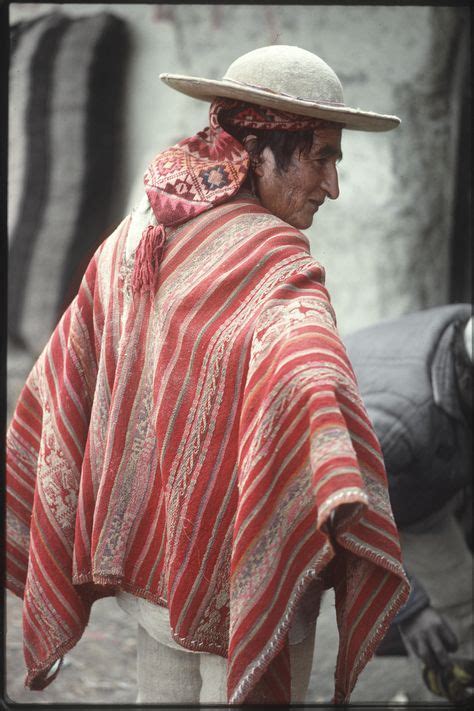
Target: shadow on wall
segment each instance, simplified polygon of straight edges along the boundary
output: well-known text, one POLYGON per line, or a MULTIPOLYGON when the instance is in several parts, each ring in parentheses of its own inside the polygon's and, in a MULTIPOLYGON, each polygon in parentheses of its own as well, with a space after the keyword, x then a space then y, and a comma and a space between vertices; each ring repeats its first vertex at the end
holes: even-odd
POLYGON ((400 83, 396 89, 396 99, 403 117, 403 130, 394 136, 394 161, 396 181, 400 189, 397 195, 396 219, 388 227, 384 240, 391 245, 391 258, 380 264, 381 301, 388 314, 396 291, 406 289, 412 296, 412 311, 452 302, 469 301, 471 297, 470 202, 470 28, 468 8, 433 7, 429 16, 431 37, 430 46, 412 81, 400 83), (402 266, 399 273, 394 279, 394 268, 402 266))

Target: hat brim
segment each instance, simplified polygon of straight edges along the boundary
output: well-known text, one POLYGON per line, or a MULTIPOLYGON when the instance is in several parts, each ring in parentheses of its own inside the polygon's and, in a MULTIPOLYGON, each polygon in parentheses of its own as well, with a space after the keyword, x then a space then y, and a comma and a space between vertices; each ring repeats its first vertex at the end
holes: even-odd
POLYGON ((342 124, 344 128, 348 129, 373 132, 389 131, 398 127, 402 121, 396 116, 379 114, 343 106, 331 106, 275 93, 247 85, 237 84, 225 80, 216 80, 165 73, 161 73, 159 78, 168 86, 195 99, 210 102, 219 97, 236 99, 280 110, 342 124))

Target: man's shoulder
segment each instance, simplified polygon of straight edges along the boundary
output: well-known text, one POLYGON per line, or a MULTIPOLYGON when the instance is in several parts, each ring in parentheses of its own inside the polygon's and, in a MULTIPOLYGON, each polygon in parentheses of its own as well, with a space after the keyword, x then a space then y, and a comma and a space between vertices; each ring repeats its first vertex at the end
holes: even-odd
POLYGON ((470 305, 461 303, 438 306, 405 314, 393 319, 386 319, 347 335, 346 340, 350 348, 356 353, 366 351, 372 354, 376 352, 383 356, 387 355, 420 354, 429 353, 448 324, 457 319, 468 318, 470 311, 470 305))
POLYGON ((430 370, 433 356, 443 334, 453 321, 464 316, 469 310, 466 304, 455 304, 425 310, 376 324, 345 337, 345 344, 358 381, 360 390, 380 438, 386 443, 391 442, 396 443, 409 432, 413 438, 422 441, 426 440, 431 430, 434 407, 433 392, 430 370))
POLYGON ((261 224, 266 226, 285 231, 299 236, 303 239, 307 241, 306 235, 265 208, 255 196, 247 192, 239 193, 234 198, 212 208, 213 211, 219 211, 232 214, 236 212, 244 219, 246 218, 256 220, 257 224, 261 224))
POLYGON ((409 383, 412 378, 418 378, 417 372, 428 374, 428 369, 439 341, 447 327, 455 320, 469 316, 469 306, 465 304, 450 304, 407 314, 395 319, 385 320, 357 331, 345 337, 345 342, 353 365, 363 379, 367 370, 367 377, 373 377, 374 371, 380 370, 384 377, 388 376, 387 384, 390 380, 390 372, 396 378, 398 386, 405 381, 409 383))
POLYGON ((246 248, 248 257, 253 253, 258 260, 265 253, 268 259, 271 254, 283 256, 291 253, 298 253, 306 256, 310 256, 310 244, 307 236, 267 210, 251 195, 238 195, 232 199, 210 209, 207 213, 203 213, 189 224, 190 231, 194 232, 195 228, 203 229, 206 233, 210 230, 216 235, 230 235, 232 243, 239 243, 239 248, 246 248))

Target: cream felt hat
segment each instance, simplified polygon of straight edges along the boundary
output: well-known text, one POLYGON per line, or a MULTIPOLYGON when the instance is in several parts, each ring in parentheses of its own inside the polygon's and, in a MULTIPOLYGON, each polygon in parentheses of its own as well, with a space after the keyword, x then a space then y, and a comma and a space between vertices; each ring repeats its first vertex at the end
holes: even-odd
POLYGON ((396 128, 401 120, 395 116, 379 114, 349 107, 344 104, 342 85, 335 72, 319 56, 298 47, 283 45, 272 45, 248 52, 235 60, 229 67, 222 80, 216 80, 166 73, 160 74, 160 79, 173 89, 197 99, 212 102, 217 96, 235 99, 301 115, 343 124, 344 128, 365 131, 386 131, 396 128))

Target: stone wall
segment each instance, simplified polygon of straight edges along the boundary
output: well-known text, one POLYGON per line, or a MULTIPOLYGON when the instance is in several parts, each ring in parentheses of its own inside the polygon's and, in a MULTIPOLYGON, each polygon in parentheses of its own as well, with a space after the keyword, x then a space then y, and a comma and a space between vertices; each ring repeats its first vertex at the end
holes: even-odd
POLYGON ((229 64, 242 53, 267 44, 295 44, 317 53, 334 68, 342 80, 347 104, 402 117, 402 128, 379 135, 346 130, 343 140, 344 160, 340 167, 341 196, 337 202, 325 205, 309 232, 313 254, 327 269, 327 282, 343 334, 383 318, 446 302, 449 297, 449 253, 452 236, 454 183, 461 89, 470 43, 466 8, 423 6, 166 5, 63 4, 32 3, 10 5, 11 21, 30 18, 53 9, 79 15, 107 10, 125 18, 129 23, 132 45, 128 79, 127 133, 124 147, 126 168, 120 196, 119 220, 140 192, 141 177, 148 161, 158 151, 207 125, 207 105, 170 90, 157 77, 163 71, 220 79, 229 64))

